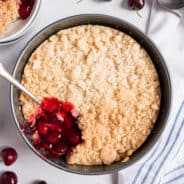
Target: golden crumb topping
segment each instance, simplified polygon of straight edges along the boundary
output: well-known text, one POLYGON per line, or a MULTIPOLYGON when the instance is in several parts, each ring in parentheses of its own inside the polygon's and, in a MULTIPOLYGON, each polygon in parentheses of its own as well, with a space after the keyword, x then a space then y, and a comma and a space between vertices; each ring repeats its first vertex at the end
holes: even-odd
MULTIPOLYGON (((65 101, 70 101, 74 104, 80 113, 79 126, 82 131, 82 137, 84 142, 76 147, 67 159, 67 163, 74 164, 88 165, 109 164, 117 160, 127 161, 130 155, 142 145, 150 133, 157 118, 160 106, 160 86, 158 76, 155 68, 147 52, 132 38, 124 33, 114 29, 107 27, 95 25, 85 25, 63 30, 52 36, 37 48, 32 55, 24 70, 22 84, 34 94, 40 98, 53 96, 65 101)), ((22 111, 26 119, 35 110, 35 105, 32 100, 22 93, 20 99, 22 103, 22 111)))

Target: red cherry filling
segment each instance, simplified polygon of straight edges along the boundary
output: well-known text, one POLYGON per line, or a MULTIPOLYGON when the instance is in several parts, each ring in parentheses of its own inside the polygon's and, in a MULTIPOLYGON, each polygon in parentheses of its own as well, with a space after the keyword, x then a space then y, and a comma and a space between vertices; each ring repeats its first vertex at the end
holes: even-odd
POLYGON ((55 146, 52 150, 52 154, 56 156, 57 157, 64 155, 67 153, 67 148, 68 150, 67 146, 62 143, 56 145, 55 146))
POLYGON ((74 107, 73 104, 72 104, 69 102, 64 102, 63 104, 63 108, 65 112, 71 112, 74 107))
POLYGON ((13 172, 8 171, 3 173, 0 175, 0 184, 17 184, 17 177, 15 173, 13 172))
POLYGON ((43 135, 46 135, 48 132, 48 124, 43 122, 38 122, 37 125, 38 132, 43 135))
POLYGON ((61 137, 61 134, 58 132, 52 132, 48 133, 45 137, 45 139, 48 143, 52 144, 54 144, 58 143, 61 137))
POLYGON ((28 5, 27 6, 30 4, 30 0, 21 0, 20 3, 24 5, 28 5))
POLYGON ((54 112, 58 111, 63 104, 64 103, 60 103, 60 101, 56 98, 44 98, 42 102, 41 107, 44 111, 49 112, 54 112))
POLYGON ((72 150, 74 147, 82 142, 81 136, 81 132, 78 126, 78 118, 73 116, 72 113, 75 110, 74 105, 69 102, 63 102, 57 99, 58 98, 44 98, 40 106, 35 113, 31 115, 28 119, 28 126, 29 131, 26 131, 33 136, 32 137, 33 141, 37 149, 44 149, 47 153, 47 155, 50 155, 56 157, 61 157, 65 158, 66 155, 70 154, 72 150))
POLYGON ((29 8, 22 6, 19 8, 19 14, 22 19, 26 19, 30 14, 30 12, 29 8))
POLYGON ((17 159, 17 153, 15 149, 10 147, 6 148, 5 148, 1 150, 0 154, 5 164, 5 165, 9 166, 13 164, 17 159))
POLYGON ((21 0, 20 3, 19 10, 19 14, 22 19, 25 19, 29 17, 32 11, 34 4, 35 0, 21 0))
POLYGON ((76 135, 78 134, 73 132, 70 136, 70 143, 73 145, 77 145, 80 140, 80 136, 78 135, 76 135))

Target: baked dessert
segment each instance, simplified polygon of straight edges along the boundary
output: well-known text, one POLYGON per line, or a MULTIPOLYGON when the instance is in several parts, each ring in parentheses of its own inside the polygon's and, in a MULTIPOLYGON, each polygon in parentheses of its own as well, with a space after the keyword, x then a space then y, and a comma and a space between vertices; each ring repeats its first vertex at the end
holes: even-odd
POLYGON ((3 33, 6 28, 19 17, 18 8, 19 10, 19 0, 0 0, 0 34, 3 33))
MULTIPOLYGON (((83 142, 75 147, 67 157, 66 161, 70 164, 90 165, 110 164, 121 159, 123 163, 144 143, 151 131, 157 118, 160 106, 160 85, 158 75, 150 57, 143 47, 131 37, 124 33, 112 28, 98 25, 82 25, 60 31, 41 44, 33 53, 25 67, 22 79, 22 84, 35 95, 42 100, 45 97, 55 97, 64 101, 69 101, 74 104, 79 114, 79 127, 81 131, 83 142)), ((22 111, 26 120, 36 110, 37 106, 29 97, 22 93, 19 98, 22 104, 22 111)))
POLYGON ((8 28, 10 24, 14 22, 19 18, 23 20, 27 19, 31 14, 34 6, 35 0, 0 0, 0 35, 8 28))

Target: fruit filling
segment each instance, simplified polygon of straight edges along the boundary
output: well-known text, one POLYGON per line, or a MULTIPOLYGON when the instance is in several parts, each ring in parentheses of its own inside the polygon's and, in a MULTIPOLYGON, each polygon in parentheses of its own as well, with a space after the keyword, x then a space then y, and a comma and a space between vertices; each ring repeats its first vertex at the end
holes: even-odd
POLYGON ((52 97, 53 98, 44 98, 41 104, 38 108, 35 113, 31 114, 27 121, 34 145, 38 148, 44 149, 50 156, 61 157, 65 158, 71 152, 74 147, 82 142, 81 136, 81 132, 78 126, 78 116, 75 109, 73 104, 69 102, 64 102, 52 97))
POLYGON ((22 19, 25 19, 29 17, 32 11, 35 1, 36 0, 20 0, 19 15, 22 19))

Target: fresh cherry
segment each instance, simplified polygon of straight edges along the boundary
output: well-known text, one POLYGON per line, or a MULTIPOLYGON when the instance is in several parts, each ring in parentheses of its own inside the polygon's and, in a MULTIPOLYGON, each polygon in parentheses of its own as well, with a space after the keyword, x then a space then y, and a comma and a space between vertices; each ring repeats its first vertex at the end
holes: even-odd
POLYGON ((132 9, 138 9, 136 10, 141 9, 144 7, 145 1, 146 0, 129 0, 129 3, 130 7, 134 8, 132 9))
POLYGON ((5 165, 9 166, 13 164, 17 159, 17 153, 15 149, 10 147, 9 147, 2 149, 0 153, 1 156, 5 164, 5 165))
POLYGON ((47 184, 47 182, 42 180, 38 181, 36 181, 32 184, 47 184))
POLYGON ((13 172, 7 171, 3 173, 0 175, 0 184, 17 184, 17 177, 15 173, 13 172))

